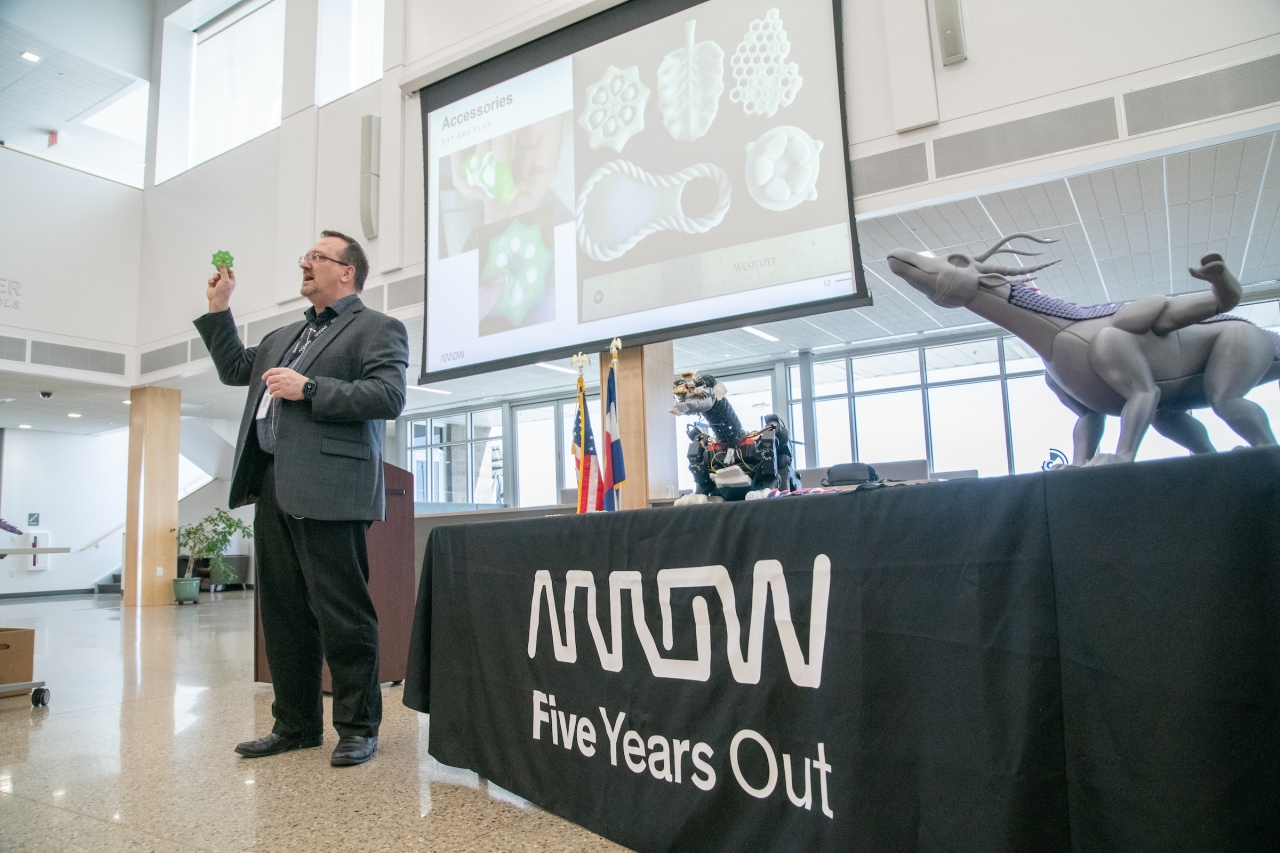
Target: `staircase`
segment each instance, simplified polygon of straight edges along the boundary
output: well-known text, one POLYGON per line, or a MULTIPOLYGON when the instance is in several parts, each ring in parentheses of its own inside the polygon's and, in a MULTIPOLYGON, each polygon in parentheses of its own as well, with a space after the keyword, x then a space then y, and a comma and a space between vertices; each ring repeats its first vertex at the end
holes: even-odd
POLYGON ((100 580, 95 586, 96 594, 122 594, 122 575, 121 570, 117 570, 110 575, 100 580))

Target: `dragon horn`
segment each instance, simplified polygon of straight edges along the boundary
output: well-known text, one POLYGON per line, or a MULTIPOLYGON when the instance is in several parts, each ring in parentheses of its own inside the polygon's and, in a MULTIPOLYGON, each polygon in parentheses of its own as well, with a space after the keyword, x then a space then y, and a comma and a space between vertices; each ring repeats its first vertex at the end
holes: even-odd
POLYGON ((974 268, 981 273, 994 273, 1009 276, 1023 276, 1049 267, 1060 262, 1061 258, 1046 263, 1025 267, 1008 267, 994 264, 976 263, 974 268))
MULTIPOLYGON (((993 255, 1005 245, 1014 239, 1023 238, 1039 243, 1044 244, 1056 242, 1055 239, 1037 237, 1030 234, 1019 232, 1004 237, 981 254, 973 257, 974 260, 979 262, 984 261, 993 255)), ((1015 250, 1005 250, 1008 251, 1017 251, 1015 250)))

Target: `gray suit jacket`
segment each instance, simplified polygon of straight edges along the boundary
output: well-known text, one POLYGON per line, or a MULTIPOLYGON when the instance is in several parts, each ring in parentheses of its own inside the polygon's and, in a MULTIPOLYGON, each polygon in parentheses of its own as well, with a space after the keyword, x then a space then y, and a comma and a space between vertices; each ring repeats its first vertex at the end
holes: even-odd
MULTIPOLYGON (((382 448, 386 421, 400 416, 406 397, 406 371, 409 354, 406 329, 400 321, 367 307, 357 300, 311 345, 294 369, 317 383, 313 400, 281 401, 276 422, 275 497, 282 510, 296 516, 322 520, 383 520, 385 512, 382 448)), ((225 385, 250 386, 237 442, 229 502, 232 508, 258 501, 269 455, 260 448, 253 422, 265 385, 261 375, 281 363, 286 349, 294 343, 306 323, 302 320, 271 332, 255 347, 244 348, 230 311, 203 315, 194 322, 225 385)))

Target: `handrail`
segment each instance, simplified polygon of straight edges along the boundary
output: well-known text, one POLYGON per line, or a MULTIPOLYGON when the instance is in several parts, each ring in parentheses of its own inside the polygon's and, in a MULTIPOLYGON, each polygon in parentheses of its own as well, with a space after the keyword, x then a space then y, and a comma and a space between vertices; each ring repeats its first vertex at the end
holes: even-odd
POLYGON ((110 531, 97 539, 82 547, 77 549, 77 553, 83 552, 97 545, 102 541, 124 529, 126 527, 126 523, 121 523, 110 531))

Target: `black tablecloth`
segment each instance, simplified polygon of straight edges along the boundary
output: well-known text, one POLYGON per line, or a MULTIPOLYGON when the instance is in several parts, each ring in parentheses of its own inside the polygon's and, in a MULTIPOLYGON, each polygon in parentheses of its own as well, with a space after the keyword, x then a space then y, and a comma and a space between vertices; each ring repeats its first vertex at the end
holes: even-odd
POLYGON ((424 562, 404 703, 431 715, 430 752, 444 764, 467 767, 543 807, 637 850, 1280 850, 1280 450, 1266 449, 1174 460, 756 502, 442 527, 432 532, 424 562), (737 635, 730 630, 723 590, 703 583, 670 591, 671 642, 667 648, 658 584, 664 569, 722 566, 736 600, 737 635), (824 558, 831 566, 820 684, 806 686, 803 665, 814 661, 810 635, 824 558), (699 660, 699 631, 711 637, 706 676, 657 677, 653 658, 699 660), (568 572, 591 572, 601 639, 592 636, 589 589, 576 588, 571 618, 565 604, 568 572), (753 623, 762 624, 758 677, 729 660, 737 639, 749 664, 753 623), (605 665, 616 652, 612 616, 620 613, 621 659, 605 665), (779 586, 789 594, 790 621, 779 619, 779 586), (645 618, 635 624, 632 588, 641 590, 645 618), (784 631, 796 636, 800 657, 784 654, 784 631), (672 779, 677 744, 684 744, 682 779, 672 779), (626 753, 626 731, 642 739, 641 752, 626 753), (703 744, 706 772, 697 772, 692 753, 703 744), (781 565, 780 582, 769 585, 769 560, 781 565), (553 620, 538 572, 550 581, 553 620), (643 650, 641 627, 655 639, 643 650))

